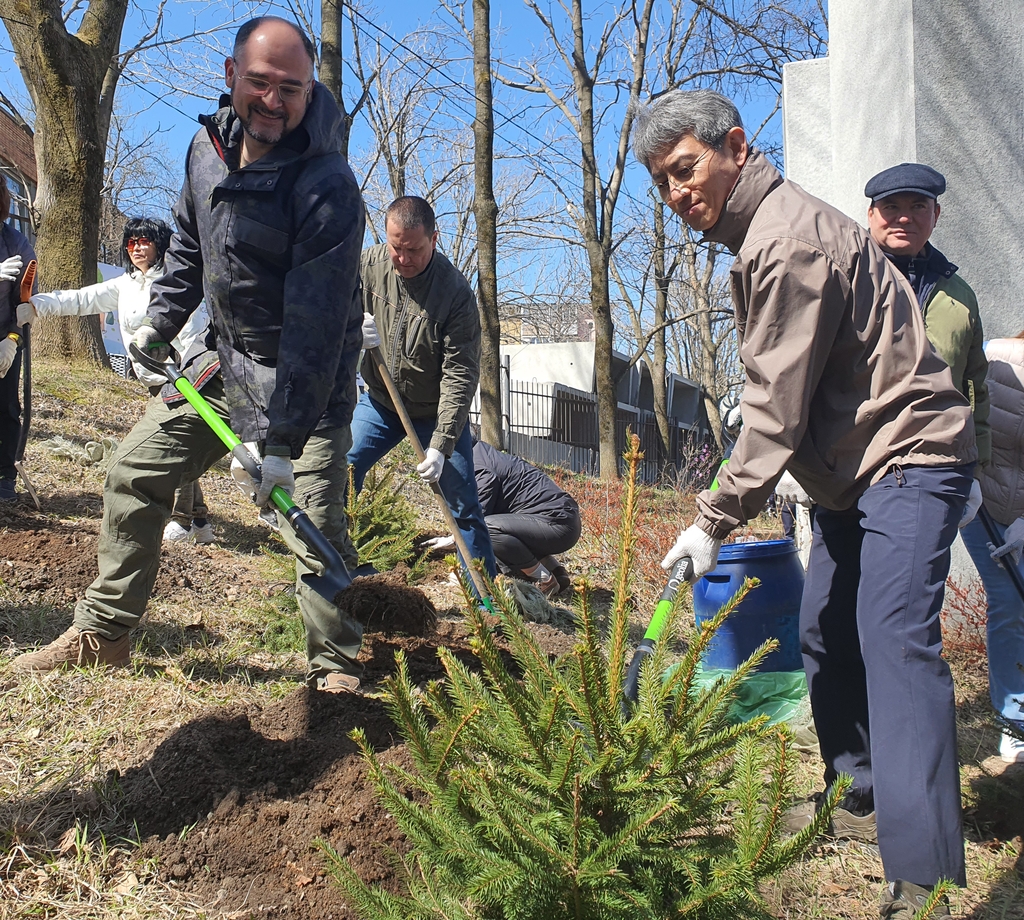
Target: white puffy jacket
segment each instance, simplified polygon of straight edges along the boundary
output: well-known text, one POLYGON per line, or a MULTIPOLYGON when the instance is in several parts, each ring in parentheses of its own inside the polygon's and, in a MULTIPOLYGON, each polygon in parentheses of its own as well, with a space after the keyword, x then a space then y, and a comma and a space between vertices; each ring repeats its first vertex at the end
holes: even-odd
MULTIPOLYGON (((131 342, 146 315, 151 287, 155 279, 163 275, 163 268, 154 266, 144 273, 134 270, 109 280, 75 290, 49 292, 33 295, 31 301, 39 316, 72 315, 80 316, 110 312, 117 312, 121 336, 127 354, 131 342)), ((184 356, 198 336, 205 334, 209 321, 204 304, 189 317, 185 326, 171 344, 180 356, 184 356)), ((133 368, 138 378, 147 386, 158 386, 167 382, 165 378, 155 374, 133 361, 133 368)))

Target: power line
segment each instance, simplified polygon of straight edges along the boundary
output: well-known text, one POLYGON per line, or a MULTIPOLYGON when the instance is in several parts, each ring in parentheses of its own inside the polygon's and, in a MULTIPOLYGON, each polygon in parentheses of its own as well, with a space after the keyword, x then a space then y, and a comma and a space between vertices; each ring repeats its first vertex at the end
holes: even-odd
MULTIPOLYGON (((475 101, 482 101, 473 88, 472 91, 463 81, 457 80, 431 61, 425 58, 414 49, 368 18, 359 10, 349 5, 350 12, 397 46, 403 49, 432 70, 439 74, 451 85, 459 87, 475 101)), ((568 163, 575 169, 579 167, 579 163, 545 139, 540 137, 521 125, 516 124, 519 130, 568 163)), ((641 201, 630 193, 624 185, 620 185, 619 194, 639 206, 647 207, 646 203, 641 201)), ((514 141, 501 137, 502 141, 510 147, 530 157, 534 153, 514 141)), ((504 120, 502 124, 513 124, 513 116, 507 115, 499 111, 492 101, 492 111, 498 112, 504 120)), ((453 101, 448 100, 460 111, 475 120, 475 115, 453 101)))

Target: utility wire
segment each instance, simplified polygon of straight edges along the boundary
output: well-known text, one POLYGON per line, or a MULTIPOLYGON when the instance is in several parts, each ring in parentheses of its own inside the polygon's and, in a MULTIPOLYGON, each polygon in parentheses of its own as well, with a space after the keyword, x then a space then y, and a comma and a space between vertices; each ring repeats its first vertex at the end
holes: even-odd
MULTIPOLYGON (((429 69, 439 74, 451 85, 459 87, 475 101, 482 101, 475 92, 475 88, 471 89, 462 81, 455 79, 440 67, 424 57, 414 49, 368 18, 359 10, 349 6, 350 12, 386 38, 396 46, 401 48, 421 62, 429 69)), ((521 125, 516 124, 518 129, 546 149, 564 160, 575 169, 579 169, 579 163, 563 151, 521 125)), ((640 200, 629 192, 623 183, 620 187, 619 194, 639 206, 647 207, 648 203, 640 200)), ((518 143, 503 137, 499 138, 511 148, 527 156, 533 155, 534 151, 528 150, 518 143)), ((502 113, 492 101, 491 106, 493 111, 499 114, 503 120, 503 124, 513 124, 513 116, 502 113)), ((475 120, 475 115, 450 99, 449 102, 466 115, 475 120)), ((497 137, 498 128, 494 129, 497 137)))

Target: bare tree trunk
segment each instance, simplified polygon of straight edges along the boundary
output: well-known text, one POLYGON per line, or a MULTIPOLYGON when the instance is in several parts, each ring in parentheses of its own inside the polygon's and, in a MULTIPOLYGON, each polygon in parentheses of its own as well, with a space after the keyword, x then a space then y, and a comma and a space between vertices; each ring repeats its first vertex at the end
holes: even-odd
POLYGON ((342 68, 342 28, 343 18, 340 0, 321 0, 321 34, 319 80, 330 90, 336 101, 342 114, 342 136, 339 150, 347 159, 351 129, 354 113, 347 113, 342 96, 343 79, 342 68))
MULTIPOLYGON (((18 64, 36 108, 34 144, 39 180, 36 202, 38 214, 37 254, 42 288, 76 288, 95 282, 105 151, 115 88, 122 68, 117 56, 128 0, 90 0, 76 35, 68 34, 59 4, 50 0, 0 0, 0 13, 16 51, 18 64)), ((51 319, 40 323, 33 343, 40 353, 55 356, 84 357, 104 364, 106 360, 97 317, 51 319)))
POLYGON ((686 260, 697 313, 696 320, 701 351, 700 370, 700 379, 705 407, 712 433, 720 450, 724 449, 721 420, 717 404, 721 396, 718 369, 718 358, 719 344, 714 334, 710 293, 715 261, 715 252, 710 249, 702 273, 698 268, 696 246, 692 239, 684 243, 686 260))
MULTIPOLYGON (((594 95, 599 61, 595 61, 592 72, 588 67, 582 0, 572 0, 571 15, 573 38, 572 55, 572 74, 578 111, 578 130, 582 159, 582 228, 591 273, 591 303, 595 327, 595 384, 597 396, 600 474, 603 479, 618 479, 618 451, 616 441, 617 402, 612 364, 614 333, 611 305, 609 267, 613 238, 614 213, 624 171, 632 114, 628 111, 620 127, 616 162, 606 186, 602 183, 597 164, 596 142, 597 124, 594 95)), ((644 79, 647 43, 653 0, 645 0, 641 10, 634 2, 631 8, 635 29, 632 78, 629 87, 631 100, 638 98, 644 79)), ((602 43, 607 43, 609 34, 606 30, 602 43)))
POLYGON ((473 0, 473 38, 476 115, 474 123, 474 140, 475 186, 474 209, 477 238, 478 304, 482 330, 480 374, 481 437, 485 442, 504 448, 501 421, 500 348, 500 322, 498 312, 497 267, 497 207, 493 186, 493 112, 490 49, 490 0, 473 0))
POLYGON ((664 217, 664 203, 656 201, 654 207, 654 275, 655 283, 654 324, 657 331, 652 341, 653 351, 651 366, 654 410, 664 458, 672 457, 671 433, 667 405, 668 401, 666 331, 665 324, 669 313, 668 296, 670 278, 666 266, 666 239, 664 217))

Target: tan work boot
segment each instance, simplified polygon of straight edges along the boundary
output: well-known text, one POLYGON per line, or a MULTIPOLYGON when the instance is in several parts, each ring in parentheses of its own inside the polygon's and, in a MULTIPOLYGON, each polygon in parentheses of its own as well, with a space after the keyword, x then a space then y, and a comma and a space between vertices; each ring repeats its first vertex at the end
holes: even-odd
POLYGON ((120 667, 130 664, 130 641, 127 633, 115 640, 108 640, 94 632, 81 630, 72 626, 47 646, 32 652, 22 654, 13 660, 13 667, 22 671, 45 672, 71 667, 91 665, 102 665, 112 667, 120 667))
POLYGON ((350 694, 361 695, 359 678, 339 671, 333 671, 316 679, 316 687, 317 691, 335 694, 350 694))

